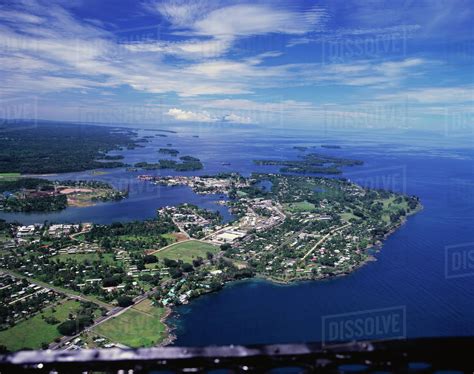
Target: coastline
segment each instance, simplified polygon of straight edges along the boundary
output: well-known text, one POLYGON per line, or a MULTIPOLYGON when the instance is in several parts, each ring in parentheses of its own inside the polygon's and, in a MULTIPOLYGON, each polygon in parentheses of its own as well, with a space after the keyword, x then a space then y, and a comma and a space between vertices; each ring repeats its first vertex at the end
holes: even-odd
POLYGON ((173 311, 173 309, 169 307, 165 307, 165 311, 164 315, 160 318, 160 322, 165 326, 164 337, 162 341, 155 346, 159 347, 163 347, 171 344, 176 340, 176 336, 172 332, 173 330, 166 322, 168 318, 172 315, 173 311))
MULTIPOLYGON (((302 282, 319 281, 342 277, 350 275, 370 262, 378 261, 374 255, 368 255, 367 258, 355 265, 347 272, 339 274, 327 275, 314 278, 315 277, 304 277, 286 280, 269 277, 271 276, 256 273, 255 277, 229 281, 225 283, 223 287, 227 287, 242 281, 264 281, 276 285, 285 286, 294 285, 302 282)), ((377 252, 378 252, 382 249, 384 241, 391 235, 396 232, 399 228, 407 222, 407 217, 417 214, 425 208, 420 202, 416 208, 405 215, 397 225, 384 235, 383 239, 378 241, 374 244, 368 245, 364 250, 378 247, 377 252)), ((162 342, 158 346, 162 347, 172 344, 178 337, 173 333, 173 329, 168 325, 167 321, 174 312, 173 307, 166 307, 166 313, 160 320, 165 326, 166 336, 162 342)), ((208 295, 215 292, 219 292, 222 288, 217 290, 206 292, 189 301, 191 302, 204 295, 208 295)))

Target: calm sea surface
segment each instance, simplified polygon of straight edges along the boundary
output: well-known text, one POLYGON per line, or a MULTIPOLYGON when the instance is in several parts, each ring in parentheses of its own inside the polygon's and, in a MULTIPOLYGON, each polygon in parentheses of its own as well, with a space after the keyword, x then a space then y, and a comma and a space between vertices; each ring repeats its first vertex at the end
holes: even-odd
MULTIPOLYGON (((155 137, 143 148, 124 152, 125 162, 154 161, 164 157, 156 151, 170 143, 184 155, 200 157, 206 169, 188 175, 236 171, 246 175, 254 171, 277 171, 272 167, 253 166, 252 160, 256 158, 293 159, 302 153, 293 146, 309 146, 309 151, 359 159, 365 162, 364 166, 345 169, 344 177, 369 187, 390 189, 420 196, 425 209, 409 219, 405 225, 387 239, 375 260, 350 275, 327 281, 307 282, 284 286, 256 280, 235 283, 216 293, 204 296, 177 310, 172 321, 179 345, 237 344, 318 341, 323 340, 323 321, 333 315, 359 313, 371 313, 375 310, 393 308, 404 311, 403 330, 407 336, 474 335, 474 271, 461 262, 474 249, 474 151, 472 139, 451 137, 447 134, 433 135, 400 131, 353 131, 342 134, 313 131, 268 130, 256 128, 217 128, 202 126, 179 128, 177 134, 168 133, 166 137, 155 137), (320 144, 338 144, 341 149, 323 149, 320 144)), ((129 188, 131 198, 117 203, 107 203, 85 208, 69 208, 63 212, 48 214, 0 214, 0 218, 28 223, 47 220, 55 222, 107 222, 153 218, 158 207, 186 202, 220 211, 226 219, 231 218, 225 208, 215 203, 222 196, 198 196, 186 187, 161 187, 137 182, 136 177, 139 173, 118 169, 99 176, 87 172, 48 177, 52 179, 103 179, 122 189, 129 188)), ((170 176, 174 172, 158 171, 152 173, 170 176)), ((142 131, 141 135, 154 135, 159 133, 142 131)))

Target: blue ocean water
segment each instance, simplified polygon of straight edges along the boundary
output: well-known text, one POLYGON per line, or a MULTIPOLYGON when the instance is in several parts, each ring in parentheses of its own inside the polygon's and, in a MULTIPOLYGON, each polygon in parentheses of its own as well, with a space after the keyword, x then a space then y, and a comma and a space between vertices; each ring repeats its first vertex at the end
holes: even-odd
MULTIPOLYGON (((204 296, 176 310, 173 319, 178 345, 238 344, 319 341, 323 339, 323 321, 333 315, 359 313, 395 307, 404 311, 403 334, 407 336, 474 335, 474 268, 453 263, 453 252, 461 259, 474 248, 474 152, 471 138, 452 138, 449 134, 415 133, 399 130, 374 131, 369 129, 338 133, 276 129, 272 131, 260 128, 240 127, 218 128, 201 126, 177 128, 178 133, 155 138, 145 148, 124 152, 125 162, 154 161, 162 157, 156 150, 170 143, 184 155, 199 156, 206 168, 193 175, 237 171, 248 176, 252 171, 267 172, 278 171, 275 167, 256 166, 251 161, 256 158, 294 159, 303 153, 293 146, 308 146, 308 151, 364 160, 364 166, 347 168, 343 176, 368 187, 390 189, 419 196, 424 208, 385 241, 374 262, 369 263, 350 275, 329 280, 279 285, 260 280, 243 281, 227 286, 222 291, 204 296), (340 149, 321 148, 321 144, 338 144, 340 149)), ((21 222, 66 221, 106 222, 149 218, 153 217, 158 207, 187 201, 212 209, 219 209, 229 219, 224 207, 214 204, 221 196, 197 196, 185 187, 160 187, 137 182, 136 177, 139 173, 119 169, 102 176, 94 176, 89 173, 74 173, 49 178, 104 179, 121 188, 130 188, 130 199, 117 203, 108 203, 86 208, 69 208, 63 212, 44 215, 1 214, 0 218, 15 219, 21 222)), ((163 176, 174 172, 160 171, 163 176)), ((144 131, 141 135, 153 135, 144 131)))

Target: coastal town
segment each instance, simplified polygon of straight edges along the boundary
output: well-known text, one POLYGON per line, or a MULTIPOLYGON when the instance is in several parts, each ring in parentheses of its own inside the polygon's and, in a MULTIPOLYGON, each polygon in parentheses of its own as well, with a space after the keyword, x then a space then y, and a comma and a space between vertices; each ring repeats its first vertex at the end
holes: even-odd
MULTIPOLYGON (((66 224, 42 223, 27 225, 3 222, 0 226, 0 268, 5 305, 18 305, 13 313, 3 315, 4 330, 0 332, 0 342, 6 341, 10 331, 35 322, 51 337, 37 343, 41 347, 55 349, 76 349, 96 347, 133 347, 165 344, 173 338, 165 319, 175 307, 201 295, 221 289, 226 283, 241 279, 256 277, 284 283, 347 274, 371 259, 373 250, 410 215, 422 208, 417 198, 386 191, 368 190, 344 179, 273 174, 254 174, 248 177, 232 173, 209 176, 164 176, 138 175, 139 182, 171 187, 186 186, 198 194, 219 196, 218 203, 228 208, 233 218, 224 220, 220 213, 187 203, 159 208, 155 219, 106 225, 87 223, 66 224), (56 312, 46 316, 44 310, 61 310, 65 305, 72 310, 66 316, 56 312), (129 331, 149 325, 149 331, 139 338, 129 331)), ((4 349, 14 349, 23 347, 11 346, 4 349)))

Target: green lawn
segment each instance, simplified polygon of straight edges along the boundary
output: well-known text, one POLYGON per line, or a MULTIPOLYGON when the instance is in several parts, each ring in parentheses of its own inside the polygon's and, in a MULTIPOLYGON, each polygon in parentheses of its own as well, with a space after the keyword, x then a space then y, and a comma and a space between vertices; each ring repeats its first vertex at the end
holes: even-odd
MULTIPOLYGON (((40 314, 38 314, 27 320, 21 322, 6 330, 0 331, 0 344, 6 346, 9 350, 14 351, 26 348, 36 349, 41 348, 42 343, 49 343, 53 342, 55 338, 62 336, 57 330, 57 324, 53 325, 49 324, 42 319, 40 314)), ((43 313, 45 317, 50 316, 55 316, 61 322, 68 320, 69 313, 73 313, 80 307, 79 301, 69 300, 61 302, 63 304, 53 307, 57 311, 53 312, 53 308, 46 308, 43 313)))
POLYGON ((170 244, 176 241, 176 237, 171 233, 167 233, 169 234, 162 234, 161 236, 166 239, 167 239, 170 244))
POLYGON ((351 212, 344 212, 340 214, 341 219, 345 220, 345 221, 349 222, 350 219, 360 219, 360 218, 356 216, 351 212))
POLYGON ((20 178, 21 174, 19 173, 0 173, 0 180, 3 181, 5 180, 12 181, 17 179, 20 178))
POLYGON ((164 315, 165 309, 153 306, 150 300, 146 300, 134 306, 125 312, 97 326, 92 330, 97 334, 102 335, 113 341, 133 348, 142 347, 148 347, 156 345, 163 341, 166 336, 166 326, 161 321, 164 315))
POLYGON ((399 210, 399 209, 403 209, 408 210, 408 206, 407 202, 403 199, 401 203, 395 203, 395 201, 396 197, 393 196, 387 199, 378 200, 383 203, 384 214, 383 212, 382 217, 382 218, 386 223, 390 223, 390 214, 399 210))
POLYGON ((122 242, 135 243, 144 244, 152 248, 158 244, 161 238, 165 238, 168 244, 174 243, 175 239, 172 235, 168 234, 161 235, 122 235, 117 238, 122 242))
POLYGON ((290 211, 291 212, 297 212, 314 211, 316 207, 315 206, 315 205, 307 201, 302 201, 304 202, 298 202, 286 204, 286 210, 290 211))
POLYGON ((220 250, 218 247, 211 244, 205 243, 196 240, 188 241, 177 243, 166 249, 159 251, 154 254, 160 259, 166 258, 174 260, 181 260, 185 262, 191 263, 193 259, 195 259, 198 257, 206 258, 207 252, 216 253, 220 250))

